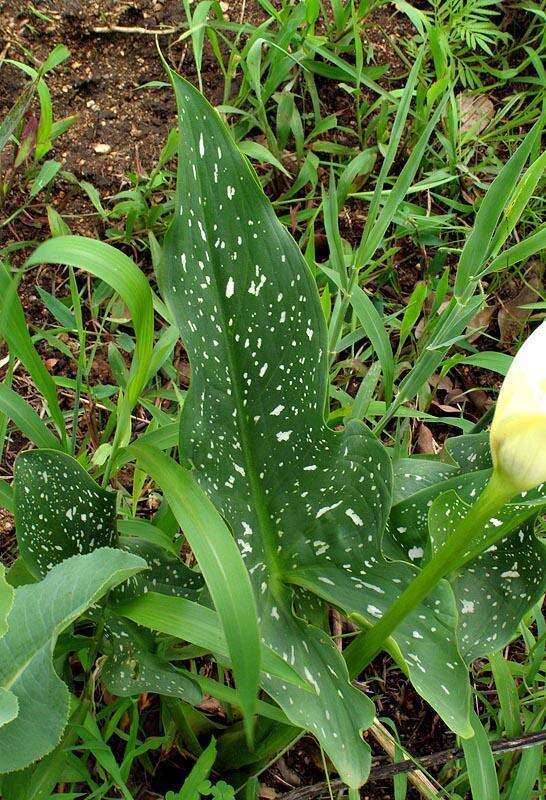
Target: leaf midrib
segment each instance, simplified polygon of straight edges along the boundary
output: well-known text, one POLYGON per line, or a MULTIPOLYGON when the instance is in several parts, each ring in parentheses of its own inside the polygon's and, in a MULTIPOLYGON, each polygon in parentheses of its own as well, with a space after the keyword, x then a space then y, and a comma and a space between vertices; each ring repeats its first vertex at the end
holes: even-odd
MULTIPOLYGON (((226 307, 224 295, 220 290, 219 278, 223 272, 215 250, 211 245, 212 241, 208 216, 204 208, 203 213, 203 222, 206 230, 207 244, 211 251, 211 265, 214 278, 214 291, 220 312, 222 329, 227 352, 228 368, 232 382, 234 403, 237 411, 236 421, 240 436, 242 452, 245 458, 246 472, 253 500, 253 504, 260 528, 261 540, 263 544, 264 558, 270 579, 270 589, 275 593, 275 586, 280 583, 279 579, 282 572, 276 551, 276 537, 271 525, 271 519, 261 486, 261 482, 255 460, 241 393, 240 378, 243 370, 237 369, 238 360, 233 345, 233 341, 227 321, 230 315, 226 307)), ((182 204, 179 196, 177 206, 182 204)), ((199 178, 200 189, 202 188, 201 179, 199 178)))

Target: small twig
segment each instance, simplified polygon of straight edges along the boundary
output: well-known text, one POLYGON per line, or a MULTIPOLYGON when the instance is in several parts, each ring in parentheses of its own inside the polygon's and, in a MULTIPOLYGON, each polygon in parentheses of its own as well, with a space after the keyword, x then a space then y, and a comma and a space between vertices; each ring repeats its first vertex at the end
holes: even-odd
MULTIPOLYGON (((395 775, 414 770, 416 765, 427 768, 433 766, 439 766, 451 760, 465 757, 462 748, 453 747, 445 750, 411 760, 406 760, 392 764, 381 764, 379 759, 374 759, 368 781, 376 781, 391 778, 395 775)), ((506 753, 533 747, 546 742, 546 730, 491 742, 491 749, 494 755, 502 755, 506 753)), ((283 800, 310 800, 327 791, 327 782, 321 782, 313 785, 296 789, 281 796, 283 800)), ((343 790, 344 786, 343 781, 333 779, 330 783, 332 790, 343 790)))
POLYGON ((140 27, 132 27, 114 25, 110 26, 99 26, 91 28, 91 32, 99 34, 120 33, 125 34, 158 36, 175 34, 184 28, 184 26, 180 26, 156 29, 151 29, 140 27))
MULTIPOLYGON (((410 782, 419 793, 423 797, 427 800, 432 797, 438 797, 438 791, 425 774, 415 765, 413 761, 410 761, 411 767, 408 771, 408 778, 410 782)), ((385 726, 375 717, 373 724, 370 726, 369 731, 389 757, 394 762, 396 758, 396 752, 397 746, 392 736, 385 726)))

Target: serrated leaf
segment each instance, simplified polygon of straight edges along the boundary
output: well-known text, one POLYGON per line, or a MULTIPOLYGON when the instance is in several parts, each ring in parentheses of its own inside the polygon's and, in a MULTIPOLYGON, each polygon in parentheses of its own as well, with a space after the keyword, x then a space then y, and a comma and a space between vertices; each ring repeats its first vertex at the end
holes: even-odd
POLYGON ((118 619, 109 619, 106 631, 111 650, 101 677, 111 693, 123 697, 138 695, 147 692, 152 692, 162 695, 181 698, 194 705, 202 701, 202 694, 196 684, 175 669, 169 662, 162 659, 154 652, 154 637, 144 629, 132 623, 118 619))
POLYGON ((20 454, 16 460, 14 472, 15 500, 15 520, 19 551, 31 573, 36 576, 43 576, 56 564, 73 555, 92 552, 95 548, 113 546, 117 540, 115 517, 115 493, 100 488, 87 472, 73 457, 58 451, 32 450, 20 454))
MULTIPOLYGON (((417 572, 411 565, 387 562, 381 551, 381 539, 391 501, 392 475, 387 453, 362 424, 352 421, 342 435, 327 428, 324 421, 327 377, 327 348, 325 324, 315 284, 298 247, 278 220, 251 170, 215 112, 194 88, 173 74, 181 128, 176 206, 178 213, 167 236, 161 277, 163 292, 182 333, 192 366, 192 380, 181 417, 180 453, 193 463, 199 482, 230 525, 252 579, 264 641, 310 682, 316 693, 299 695, 272 681, 264 685, 293 723, 313 731, 347 784, 358 787, 366 778, 370 757, 359 731, 373 720, 371 704, 349 684, 345 663, 321 631, 296 618, 292 611, 292 586, 300 585, 351 613, 357 610, 372 624, 417 572)), ((416 685, 458 732, 469 736, 469 688, 466 668, 458 654, 455 634, 456 610, 448 586, 441 586, 395 634, 416 685), (446 677, 445 659, 457 665, 446 677)))
POLYGON ((56 566, 38 583, 18 588, 8 620, 8 631, 0 641, 0 715, 16 701, 18 705, 18 714, 0 728, 0 774, 22 769, 51 751, 59 741, 68 718, 69 708, 69 690, 56 673, 52 663, 53 650, 58 636, 91 605, 96 602, 112 587, 147 566, 143 560, 131 554, 110 548, 103 548, 87 555, 75 556, 56 566))
POLYGON ((18 698, 10 690, 0 687, 0 728, 13 720, 17 717, 19 709, 18 698))

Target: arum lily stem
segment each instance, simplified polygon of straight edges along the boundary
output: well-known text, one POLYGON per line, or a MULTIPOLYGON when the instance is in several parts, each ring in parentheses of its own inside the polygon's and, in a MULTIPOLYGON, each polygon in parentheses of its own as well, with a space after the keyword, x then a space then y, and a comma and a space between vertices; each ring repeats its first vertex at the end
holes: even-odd
MULTIPOLYGON (((475 545, 479 543, 479 538, 484 526, 517 492, 505 478, 494 472, 491 479, 467 514, 455 527, 451 535, 427 564, 406 588, 378 622, 369 630, 360 634, 344 652, 350 676, 354 678, 366 667, 382 648, 386 640, 410 612, 421 603, 443 577, 452 572, 455 564, 459 567, 469 558, 475 557, 476 553, 475 545)), ((491 545, 490 539, 484 544, 484 548, 491 545)))

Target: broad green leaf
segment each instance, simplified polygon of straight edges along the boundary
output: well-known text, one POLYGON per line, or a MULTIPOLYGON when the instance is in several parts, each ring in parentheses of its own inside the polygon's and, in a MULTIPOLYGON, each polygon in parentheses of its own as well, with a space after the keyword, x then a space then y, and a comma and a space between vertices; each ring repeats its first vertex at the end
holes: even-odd
POLYGON ((14 591, 11 585, 7 582, 5 574, 5 569, 4 565, 0 563, 0 638, 7 632, 7 619, 13 603, 13 599, 14 591))
MULTIPOLYGON (((459 611, 459 638, 461 651, 468 663, 492 650, 505 646, 513 637, 523 616, 544 594, 546 587, 546 546, 534 535, 535 521, 539 509, 509 504, 488 525, 497 535, 504 525, 507 529, 507 534, 464 567, 454 572, 450 578, 459 611)), ((429 510, 430 537, 436 545, 449 533, 453 526, 468 513, 468 507, 455 492, 449 492, 436 499, 429 510)))
MULTIPOLYGON (((482 532, 476 531, 476 548, 481 536, 501 531, 504 525, 506 535, 449 577, 458 610, 458 639, 461 652, 468 663, 506 645, 514 636, 521 618, 540 598, 546 588, 546 573, 542 566, 546 558, 546 545, 535 536, 535 519, 546 501, 545 487, 540 487, 504 507, 482 532)), ((455 463, 449 464, 430 459, 404 459, 397 474, 397 481, 404 491, 396 490, 397 501, 392 507, 386 541, 390 555, 419 563, 428 555, 430 546, 438 545, 483 489, 491 474, 491 460, 487 432, 451 438, 445 444, 446 455, 455 463)))
MULTIPOLYGON (((252 580, 264 641, 313 685, 314 694, 293 691, 274 679, 262 684, 294 724, 314 732, 346 783, 355 788, 366 779, 370 758, 359 732, 374 719, 370 702, 349 684, 346 666, 323 632, 292 614, 292 586, 302 586, 350 613, 358 612, 372 624, 417 572, 410 564, 387 562, 381 551, 381 539, 391 501, 392 479, 389 456, 363 425, 353 420, 342 435, 327 428, 324 421, 327 378, 327 349, 325 323, 315 283, 297 246, 276 217, 255 176, 215 112, 195 89, 173 74, 181 130, 175 218, 166 238, 162 277, 163 294, 181 330, 192 367, 192 381, 181 416, 180 453, 194 464, 195 476, 231 527, 252 580)), ((456 609, 448 586, 440 586, 396 634, 416 686, 460 734, 470 735, 468 673, 458 653, 455 635, 456 609), (446 674, 445 661, 456 666, 446 674)))
MULTIPOLYGON (((4 776, 1 784, 4 800, 51 800, 51 794, 59 781, 60 773, 65 777, 67 764, 76 762, 79 768, 76 774, 76 779, 82 776, 82 771, 85 777, 86 768, 82 769, 74 756, 69 752, 69 748, 75 743, 78 735, 75 726, 80 724, 85 717, 88 706, 87 702, 80 702, 72 714, 60 742, 51 752, 36 764, 4 776)), ((65 800, 77 800, 73 795, 65 793, 65 800)))
POLYGON ((154 652, 154 638, 148 631, 129 622, 111 618, 106 626, 107 640, 111 649, 106 663, 100 676, 112 694, 123 697, 137 695, 147 692, 152 692, 162 695, 181 698, 194 705, 202 701, 202 693, 194 683, 154 652))
POLYGON ((17 588, 20 586, 30 584, 36 582, 34 577, 28 570, 22 558, 19 555, 6 572, 6 579, 12 587, 17 588))
POLYGON ((138 555, 148 563, 153 571, 149 574, 145 573, 136 575, 115 590, 114 597, 120 599, 128 599, 139 596, 149 591, 196 600, 202 594, 204 583, 202 574, 186 565, 179 557, 171 554, 154 544, 137 537, 128 537, 120 536, 118 546, 138 555))
POLYGON ((429 486, 440 482, 460 472, 457 465, 444 463, 437 460, 414 457, 405 457, 393 461, 394 483, 393 508, 391 512, 391 518, 398 504, 410 498, 414 494, 429 486))
POLYGON ((18 588, 8 620, 8 631, 0 641, 0 716, 16 702, 18 714, 0 728, 0 774, 22 769, 48 753, 58 744, 68 718, 69 708, 69 690, 54 670, 52 658, 57 637, 91 605, 95 603, 111 588, 147 566, 145 562, 136 556, 110 548, 103 548, 89 554, 73 557, 54 567, 43 580, 38 583, 18 588))
POLYGON ((160 485, 172 511, 184 533, 198 562, 212 599, 220 617, 230 652, 236 684, 242 700, 249 739, 251 735, 259 680, 260 660, 259 632, 256 606, 249 578, 239 551, 224 522, 210 501, 190 473, 164 454, 149 447, 136 443, 131 448, 138 460, 139 465, 160 485))
POLYGON ((154 570, 133 576, 114 591, 114 597, 130 598, 148 591, 157 591, 196 599, 205 584, 201 575, 184 564, 173 549, 166 552, 159 544, 167 537, 158 529, 143 520, 125 520, 120 523, 121 531, 135 531, 137 535, 117 537, 115 494, 100 487, 81 465, 71 456, 56 451, 32 450, 21 454, 16 461, 14 473, 16 527, 20 553, 27 567, 34 576, 43 576, 55 564, 72 555, 90 552, 99 547, 116 546, 141 556, 154 570), (149 529, 156 534, 152 542, 144 535, 149 529))
POLYGON ((97 548, 116 545, 117 537, 115 518, 115 494, 100 487, 72 456, 55 451, 34 450, 21 453, 16 460, 14 472, 16 530, 20 553, 32 575, 43 576, 56 564, 73 555, 88 553, 97 548))
MULTIPOLYGON (((19 704, 17 696, 11 691, 3 687, 0 687, 0 729, 17 718, 19 711, 19 704)), ((0 734, 0 742, 1 740, 1 732, 0 734)))
POLYGON ((446 440, 444 450, 446 455, 451 461, 457 465, 462 473, 474 472, 492 468, 492 462, 489 444, 489 432, 485 431, 477 434, 467 434, 450 438, 446 440))

